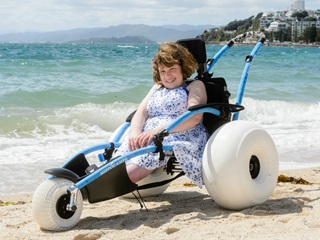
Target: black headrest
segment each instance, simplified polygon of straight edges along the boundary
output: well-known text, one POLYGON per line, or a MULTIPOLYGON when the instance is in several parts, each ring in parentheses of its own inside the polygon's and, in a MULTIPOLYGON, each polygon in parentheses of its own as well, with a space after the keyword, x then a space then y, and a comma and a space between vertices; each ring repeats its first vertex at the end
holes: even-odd
POLYGON ((186 47, 196 60, 197 60, 198 64, 205 63, 206 63, 207 59, 206 52, 205 43, 203 39, 201 38, 190 38, 188 39, 183 39, 176 41, 177 43, 182 45, 182 46, 186 47))

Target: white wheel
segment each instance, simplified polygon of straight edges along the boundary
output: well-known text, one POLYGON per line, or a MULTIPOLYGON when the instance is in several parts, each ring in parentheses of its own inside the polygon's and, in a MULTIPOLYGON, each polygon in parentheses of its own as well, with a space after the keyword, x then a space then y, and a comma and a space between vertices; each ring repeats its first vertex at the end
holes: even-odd
MULTIPOLYGON (((167 174, 163 169, 163 167, 157 169, 145 178, 141 180, 138 182, 136 183, 140 186, 150 183, 156 182, 160 182, 174 177, 176 175, 167 174)), ((139 190, 141 196, 144 197, 148 197, 157 196, 161 194, 169 187, 170 183, 169 183, 162 186, 152 188, 141 190, 139 190)), ((134 198, 134 194, 130 193, 123 196, 125 198, 134 198)))
POLYGON ((46 230, 58 231, 70 229, 77 224, 80 218, 82 212, 83 204, 83 199, 80 190, 77 195, 76 202, 77 209, 74 211, 67 211, 66 206, 69 202, 70 198, 68 193, 67 195, 67 190, 69 186, 73 185, 73 182, 66 179, 60 178, 53 178, 45 181, 40 184, 34 193, 32 201, 32 211, 34 219, 38 223, 40 227, 46 230))
POLYGON ((238 210, 253 206, 265 202, 271 195, 276 185, 279 169, 278 158, 276 148, 273 141, 268 133, 263 129, 254 123, 243 121, 233 121, 222 126, 213 133, 208 142, 204 151, 203 162, 203 177, 206 188, 214 201, 222 207, 229 209, 238 210))

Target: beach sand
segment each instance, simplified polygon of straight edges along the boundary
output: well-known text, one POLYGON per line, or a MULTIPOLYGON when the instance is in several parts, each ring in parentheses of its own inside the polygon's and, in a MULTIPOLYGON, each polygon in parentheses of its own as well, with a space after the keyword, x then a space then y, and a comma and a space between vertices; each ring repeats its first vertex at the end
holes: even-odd
POLYGON ((318 239, 320 235, 320 167, 310 169, 302 169, 279 172, 286 176, 296 178, 300 177, 313 184, 294 184, 290 182, 279 182, 274 192, 268 201, 260 205, 239 211, 232 211, 221 208, 211 199, 204 186, 202 189, 184 183, 191 183, 188 179, 183 177, 173 182, 163 195, 145 199, 148 210, 144 209, 140 210, 140 206, 136 200, 119 198, 95 204, 84 203, 84 208, 80 221, 73 229, 62 232, 50 232, 42 230, 32 218, 31 207, 32 194, 0 196, 2 203, 0 207, 0 239, 66 239, 83 240, 106 239, 151 239, 155 240, 162 239, 247 239, 291 239, 318 239))

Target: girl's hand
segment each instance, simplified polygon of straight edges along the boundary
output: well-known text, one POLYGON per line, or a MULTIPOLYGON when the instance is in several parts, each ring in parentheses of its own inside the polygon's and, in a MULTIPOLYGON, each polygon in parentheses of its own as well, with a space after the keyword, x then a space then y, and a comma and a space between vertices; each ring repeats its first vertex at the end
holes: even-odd
POLYGON ((145 132, 135 136, 130 136, 129 139, 129 146, 130 150, 135 150, 146 146, 152 143, 154 135, 158 133, 161 128, 156 128, 152 130, 151 131, 145 132))
POLYGON ((134 150, 138 149, 139 147, 139 137, 141 133, 139 134, 135 134, 131 133, 128 140, 128 144, 129 148, 131 151, 134 150))

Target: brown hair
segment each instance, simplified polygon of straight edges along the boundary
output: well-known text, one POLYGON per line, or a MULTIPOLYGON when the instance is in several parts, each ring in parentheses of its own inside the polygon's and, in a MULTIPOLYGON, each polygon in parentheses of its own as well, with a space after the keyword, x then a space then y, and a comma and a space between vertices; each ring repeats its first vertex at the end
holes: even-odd
POLYGON ((171 67, 176 64, 180 65, 182 70, 183 79, 185 80, 191 76, 198 68, 198 64, 192 55, 186 48, 181 45, 177 43, 171 42, 165 42, 159 46, 159 48, 153 59, 152 63, 153 73, 153 79, 155 84, 162 85, 158 68, 160 64, 162 64, 168 67, 171 67))

